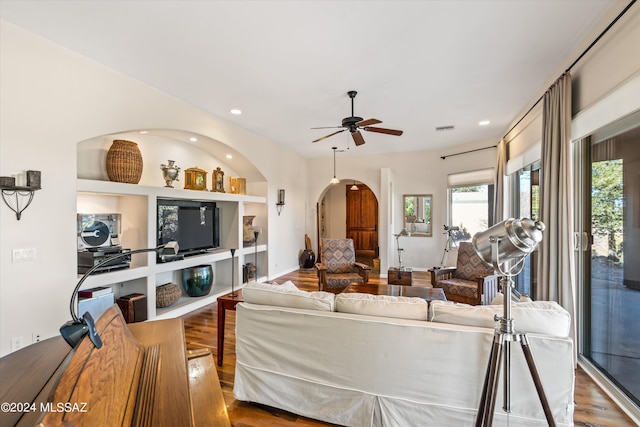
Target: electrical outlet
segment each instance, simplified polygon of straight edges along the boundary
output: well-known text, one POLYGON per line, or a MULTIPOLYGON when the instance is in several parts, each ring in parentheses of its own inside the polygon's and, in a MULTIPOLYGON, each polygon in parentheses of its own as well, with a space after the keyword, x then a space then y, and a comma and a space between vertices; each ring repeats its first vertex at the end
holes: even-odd
POLYGON ((32 335, 32 343, 36 343, 40 341, 41 341, 41 334, 38 332, 33 332, 32 335))
POLYGON ((21 336, 17 337, 13 337, 11 341, 11 350, 14 351, 21 349, 24 345, 24 338, 21 336))
POLYGON ((35 248, 30 248, 26 249, 13 249, 12 254, 12 262, 32 261, 36 259, 37 252, 35 248))

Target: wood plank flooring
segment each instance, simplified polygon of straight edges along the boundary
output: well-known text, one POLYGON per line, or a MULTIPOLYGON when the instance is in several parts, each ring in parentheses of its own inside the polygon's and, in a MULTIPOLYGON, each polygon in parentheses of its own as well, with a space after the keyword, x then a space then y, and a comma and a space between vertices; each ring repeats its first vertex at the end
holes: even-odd
MULTIPOLYGON (((235 367, 235 311, 227 311, 226 322, 223 366, 218 367, 218 373, 232 426, 241 427, 300 427, 331 426, 331 424, 306 418, 277 409, 235 400, 233 394, 233 387, 235 367)), ((582 427, 623 427, 635 425, 593 381, 579 368, 576 373, 574 425, 582 427)), ((216 344, 217 324, 217 304, 212 304, 201 309, 183 316, 188 349, 209 348, 214 356, 217 352, 216 344)), ((314 270, 302 270, 287 274, 275 280, 280 283, 290 279, 302 290, 317 290, 317 279, 314 270)), ((374 275, 371 279, 371 283, 386 283, 386 279, 382 279, 374 275)))

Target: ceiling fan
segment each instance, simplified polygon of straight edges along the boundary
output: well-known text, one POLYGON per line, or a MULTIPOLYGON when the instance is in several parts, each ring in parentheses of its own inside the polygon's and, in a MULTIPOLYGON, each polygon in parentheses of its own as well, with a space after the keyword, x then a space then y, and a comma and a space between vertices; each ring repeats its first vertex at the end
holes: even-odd
POLYGON ((398 136, 402 135, 403 131, 391 129, 369 126, 382 123, 380 120, 372 118, 365 120, 361 117, 355 116, 354 111, 354 99, 357 94, 357 91, 349 91, 348 95, 351 99, 351 116, 342 119, 342 126, 322 127, 311 128, 314 129, 344 128, 340 130, 313 141, 312 142, 318 142, 344 131, 349 130, 356 145, 357 146, 364 144, 365 142, 360 130, 386 134, 398 136))

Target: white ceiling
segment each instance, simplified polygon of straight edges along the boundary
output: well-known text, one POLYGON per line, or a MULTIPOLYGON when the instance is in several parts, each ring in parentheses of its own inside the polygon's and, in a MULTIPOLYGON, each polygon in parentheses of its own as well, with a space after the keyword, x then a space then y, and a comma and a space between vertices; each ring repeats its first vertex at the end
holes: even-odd
POLYGON ((513 120, 526 110, 554 75, 593 27, 617 2, 613 0, 379 1, 75 1, 0 1, 0 17, 222 118, 286 146, 307 157, 331 156, 333 145, 363 154, 442 148, 485 139, 499 140, 513 120), (348 90, 357 90, 354 115, 384 121, 378 126, 404 130, 402 137, 363 132, 367 144, 355 148, 347 131, 312 145, 312 141, 334 131, 310 127, 338 126, 343 118, 352 115, 348 90), (453 125, 455 130, 435 132, 435 127, 453 125), (235 117, 228 112, 239 107, 244 113, 235 117), (477 126, 480 120, 491 120, 489 126, 477 126))

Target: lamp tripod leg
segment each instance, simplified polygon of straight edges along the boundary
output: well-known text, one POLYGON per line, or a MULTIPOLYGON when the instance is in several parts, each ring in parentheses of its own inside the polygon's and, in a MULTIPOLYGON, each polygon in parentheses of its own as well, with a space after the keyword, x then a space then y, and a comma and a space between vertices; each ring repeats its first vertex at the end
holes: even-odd
POLYGON ((493 421, 497 391, 497 386, 502 362, 503 352, 505 367, 504 404, 503 408, 508 414, 510 411, 510 359, 511 341, 516 341, 520 342, 523 353, 545 415, 547 423, 550 427, 555 427, 556 425, 538 373, 528 340, 525 334, 513 334, 496 331, 493 344, 491 351, 483 386, 482 395, 475 423, 475 427, 491 427, 493 421), (505 338, 507 334, 510 338, 505 338))
POLYGON ((555 424, 551 410, 542 385, 528 341, 526 335, 522 334, 520 339, 522 350, 532 378, 548 424, 551 427, 555 427, 555 424))
POLYGON ((476 427, 487 426, 491 426, 493 412, 494 412, 496 396, 498 380, 500 373, 501 360, 504 341, 502 335, 496 332, 493 343, 489 359, 485 376, 481 399, 475 425, 476 427))

